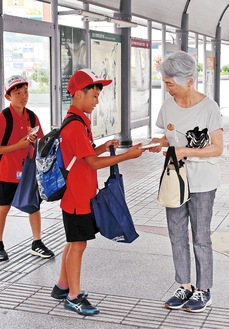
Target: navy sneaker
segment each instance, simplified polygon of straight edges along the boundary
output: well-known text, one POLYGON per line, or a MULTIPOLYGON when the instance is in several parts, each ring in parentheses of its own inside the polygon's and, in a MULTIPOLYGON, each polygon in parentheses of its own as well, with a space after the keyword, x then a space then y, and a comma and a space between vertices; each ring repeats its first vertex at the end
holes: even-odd
POLYGON ((67 297, 65 301, 64 306, 65 308, 78 313, 78 314, 86 316, 91 316, 99 313, 100 311, 99 309, 91 305, 91 303, 87 300, 86 296, 82 293, 75 298, 76 299, 71 300, 67 297))
POLYGON ((4 245, 2 241, 0 241, 0 262, 3 261, 5 261, 9 259, 8 256, 8 255, 5 250, 4 247, 4 245))
POLYGON ((211 305, 212 303, 211 296, 209 288, 208 291, 198 290, 195 291, 187 303, 185 304, 184 309, 185 311, 197 313, 199 312, 203 312, 206 308, 206 307, 211 305))
POLYGON ((194 289, 193 285, 192 287, 192 291, 186 289, 182 286, 176 290, 174 294, 164 305, 165 308, 174 309, 180 309, 188 302, 189 298, 193 295, 194 289))
POLYGON ((53 288, 52 293, 51 291, 51 296, 56 299, 65 299, 67 296, 69 292, 69 291, 68 287, 67 289, 63 289, 59 288, 56 284, 53 288))

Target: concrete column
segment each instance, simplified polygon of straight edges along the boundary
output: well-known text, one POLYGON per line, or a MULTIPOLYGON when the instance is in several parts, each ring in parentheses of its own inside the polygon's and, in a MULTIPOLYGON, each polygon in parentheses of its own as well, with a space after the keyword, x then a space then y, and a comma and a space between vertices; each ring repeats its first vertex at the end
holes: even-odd
POLYGON ((148 111, 149 119, 149 124, 147 133, 147 137, 150 138, 151 138, 152 128, 152 91, 152 21, 149 21, 148 19, 147 25, 148 35, 148 39, 150 43, 150 47, 149 62, 149 68, 150 66, 149 75, 149 107, 148 111))
POLYGON ((212 47, 215 54, 215 62, 214 83, 214 99, 220 107, 220 68, 221 50, 221 27, 219 26, 217 26, 216 33, 216 37, 213 41, 212 39, 212 47))
POLYGON ((188 41, 189 25, 189 15, 187 13, 183 13, 182 16, 181 28, 182 30, 182 35, 181 50, 186 51, 184 52, 188 52, 188 41))
POLYGON ((206 93, 206 78, 207 74, 206 72, 207 68, 206 57, 206 36, 203 36, 203 91, 205 95, 206 93))
MULTIPOLYGON (((83 26, 86 32, 86 50, 87 48, 86 55, 86 65, 89 69, 91 66, 91 49, 90 36, 89 21, 84 21, 83 26)), ((83 9, 89 11, 89 4, 85 3, 83 5, 83 9)))
POLYGON ((186 52, 188 52, 188 41, 189 23, 189 17, 187 13, 183 13, 182 16, 181 26, 181 30, 177 30, 176 33, 176 42, 180 47, 180 49, 186 52))
MULTIPOLYGON (((199 36, 196 32, 195 35, 195 46, 197 59, 197 63, 198 63, 198 59, 199 47, 198 38, 199 40, 199 36)), ((196 90, 198 87, 198 75, 197 78, 195 84, 196 90)), ((198 74, 198 72, 196 73, 198 74)))
MULTIPOLYGON (((132 146, 131 131, 131 77, 130 73, 131 63, 131 28, 126 27, 124 28, 117 28, 117 30, 121 30, 121 75, 121 124, 120 143, 120 147, 128 147, 132 146)), ((131 20, 131 0, 120 0, 120 13, 115 13, 114 17, 125 20, 131 20)))
POLYGON ((58 0, 52 0, 51 3, 52 22, 53 26, 53 35, 51 38, 51 87, 52 85, 51 93, 52 97, 51 98, 51 115, 52 113, 51 122, 51 126, 59 126, 62 120, 61 107, 61 99, 60 95, 61 89, 60 67, 60 38, 58 26, 58 0))

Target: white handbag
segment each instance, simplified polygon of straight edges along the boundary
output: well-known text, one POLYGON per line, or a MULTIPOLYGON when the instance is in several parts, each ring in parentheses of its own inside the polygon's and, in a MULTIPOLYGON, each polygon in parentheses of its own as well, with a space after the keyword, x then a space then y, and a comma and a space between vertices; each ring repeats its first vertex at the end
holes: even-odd
POLYGON ((169 147, 167 152, 163 169, 160 179, 158 195, 158 202, 163 206, 170 208, 177 208, 179 207, 189 200, 190 196, 189 186, 187 178, 185 164, 181 161, 178 162, 176 156, 174 147, 169 147))

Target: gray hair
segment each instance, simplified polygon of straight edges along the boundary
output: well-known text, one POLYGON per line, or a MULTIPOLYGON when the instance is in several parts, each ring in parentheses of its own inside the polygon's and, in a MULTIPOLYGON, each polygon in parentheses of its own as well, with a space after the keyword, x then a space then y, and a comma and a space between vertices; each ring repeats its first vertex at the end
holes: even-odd
POLYGON ((179 51, 171 55, 166 59, 165 59, 159 67, 159 71, 161 74, 163 79, 164 78, 172 78, 175 82, 177 84, 181 86, 181 87, 185 87, 188 83, 190 80, 195 81, 197 77, 197 65, 196 61, 193 56, 183 51, 179 51))

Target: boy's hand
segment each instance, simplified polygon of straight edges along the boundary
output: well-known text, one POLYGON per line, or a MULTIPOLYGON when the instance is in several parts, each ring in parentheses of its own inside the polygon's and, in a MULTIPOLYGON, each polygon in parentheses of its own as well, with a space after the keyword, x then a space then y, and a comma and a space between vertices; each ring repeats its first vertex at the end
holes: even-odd
POLYGON ((23 149, 28 147, 30 143, 30 140, 26 138, 28 137, 26 136, 24 137, 20 140, 19 140, 17 144, 18 148, 19 149, 23 149))
POLYGON ((110 140, 104 143, 106 151, 109 152, 109 146, 112 145, 114 146, 114 150, 115 149, 119 146, 120 142, 118 139, 112 139, 114 140, 110 140))
POLYGON ((27 137, 27 138, 29 141, 29 142, 34 144, 35 143, 37 138, 37 134, 29 134, 27 137))
POLYGON ((136 158, 142 155, 142 153, 146 150, 139 147, 143 146, 142 145, 142 143, 139 143, 135 145, 128 149, 128 151, 126 153, 128 154, 129 158, 136 158))

